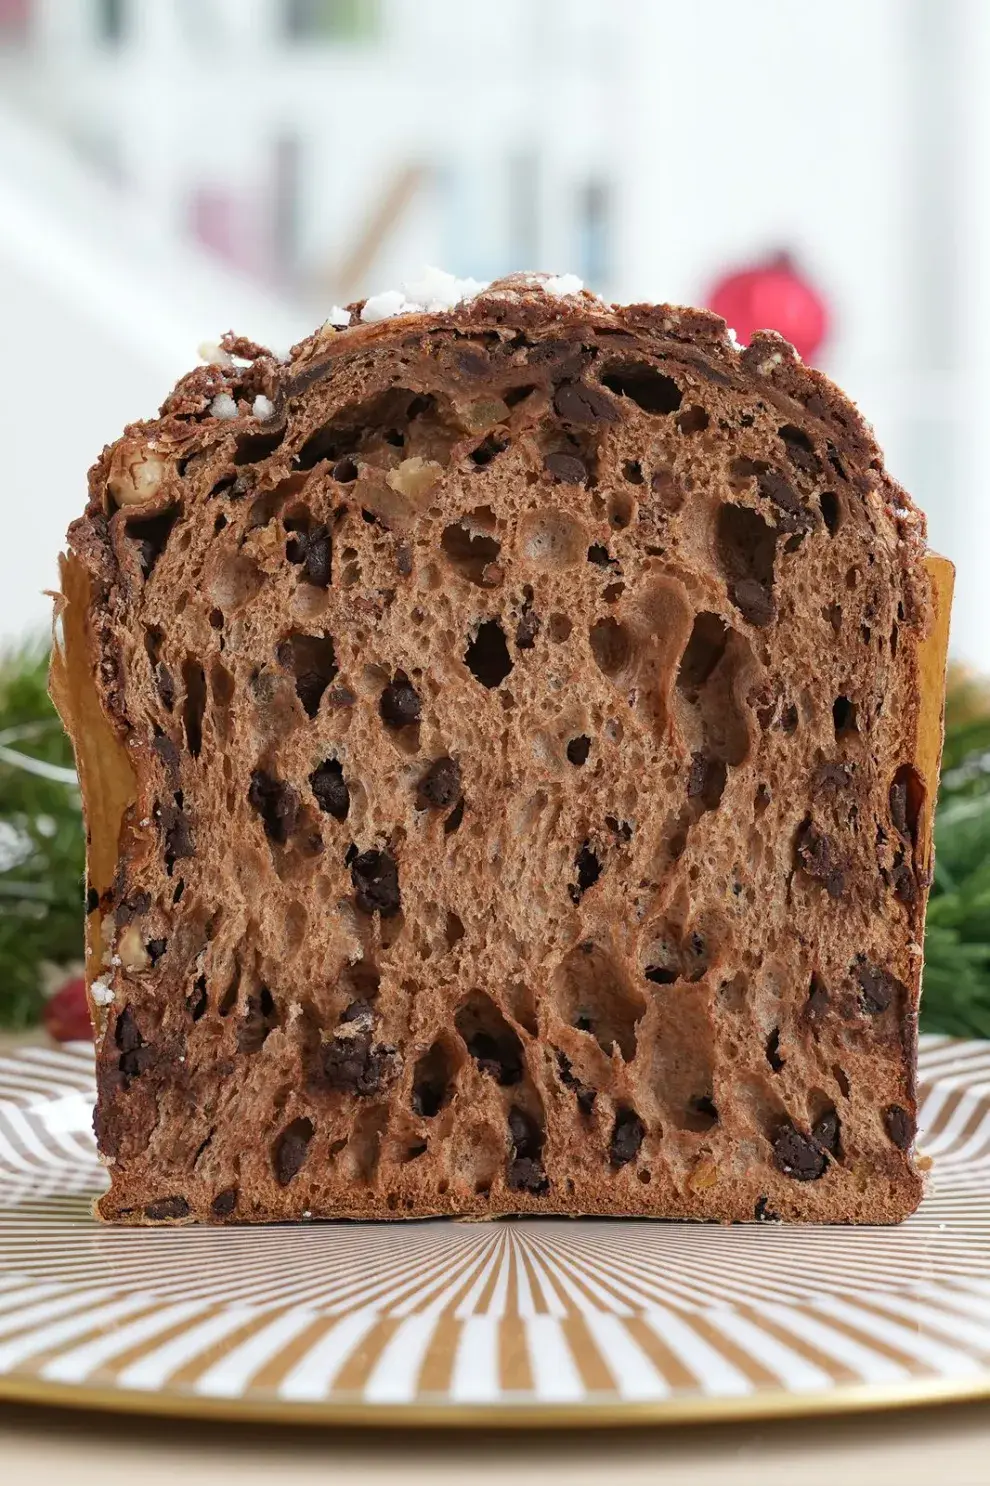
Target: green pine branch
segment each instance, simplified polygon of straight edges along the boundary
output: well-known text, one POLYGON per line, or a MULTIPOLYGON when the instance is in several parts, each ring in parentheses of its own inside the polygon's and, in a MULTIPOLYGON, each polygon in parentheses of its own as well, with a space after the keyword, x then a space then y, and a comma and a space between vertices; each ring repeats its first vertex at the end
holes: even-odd
MULTIPOLYGON (((72 752, 47 694, 47 652, 34 643, 0 661, 0 1025, 18 1028, 37 1021, 43 1004, 44 963, 68 964, 82 958, 84 848, 78 791, 70 780, 72 752)), ((990 687, 953 672, 947 699, 943 777, 936 819, 936 867, 928 915, 922 1020, 924 1030, 990 1038, 990 687)))

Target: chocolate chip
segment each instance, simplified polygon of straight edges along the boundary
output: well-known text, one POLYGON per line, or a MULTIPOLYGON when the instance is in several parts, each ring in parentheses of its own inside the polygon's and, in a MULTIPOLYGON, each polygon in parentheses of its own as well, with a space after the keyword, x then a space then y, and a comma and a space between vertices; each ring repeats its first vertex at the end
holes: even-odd
POLYGON ((571 764, 578 767, 583 766, 589 756, 591 745, 591 739, 586 735, 580 735, 569 741, 566 747, 566 757, 571 764))
POLYGON ((355 892, 357 906, 363 913, 372 914, 377 911, 384 918, 393 917, 400 909, 400 894, 397 863, 388 853, 371 850, 358 855, 350 864, 352 882, 355 892))
POLYGON ((417 792, 417 805, 419 809, 438 808, 444 809, 453 805, 461 795, 461 777, 459 765, 452 758, 445 756, 434 761, 420 781, 417 792))
POLYGON ((612 399, 598 389, 580 382, 567 381, 561 383, 554 396, 553 405, 557 414, 563 421, 573 424, 589 424, 617 421, 618 411, 612 399))
POLYGON ((349 811, 350 797, 348 785, 344 779, 342 766, 337 760, 329 759, 318 766, 309 776, 310 786, 321 810, 338 820, 346 819, 349 811))
POLYGON ((308 1118, 303 1117, 295 1120, 282 1131, 275 1143, 272 1154, 273 1167, 275 1178, 280 1186, 286 1186, 298 1172, 304 1163, 309 1146, 314 1134, 314 1126, 308 1118))
POLYGON ((779 1127, 773 1139, 774 1160, 777 1167, 785 1176, 798 1181, 811 1181, 819 1179, 824 1173, 827 1162, 824 1152, 812 1136, 806 1135, 788 1121, 779 1127))
POLYGON ((171 774, 177 772, 179 767, 179 752, 172 739, 162 732, 154 737, 152 747, 171 774))
POLYGON ((419 695, 409 681, 404 672, 399 671, 383 691, 379 703, 379 712, 386 725, 396 730, 419 723, 421 716, 421 705, 419 695))
POLYGON ((838 1154, 840 1130, 840 1121, 837 1112, 833 1108, 824 1112, 814 1124, 811 1131, 812 1137, 822 1149, 834 1156, 838 1154))
POLYGON ((889 1138, 895 1146, 902 1150, 907 1150, 913 1141, 916 1129, 914 1120, 908 1111, 897 1105, 890 1105, 884 1110, 883 1117, 885 1130, 889 1138))
POLYGON ((863 1010, 870 1015, 878 1015, 887 1010, 895 999, 899 997, 906 999, 907 995, 906 987, 896 978, 860 956, 857 961, 854 971, 861 993, 860 999, 863 1010))
POLYGON ((841 897, 845 889, 845 865, 839 860, 834 844, 829 837, 815 826, 806 816, 798 831, 795 841, 795 851, 798 865, 810 876, 823 884, 829 896, 833 898, 841 897))
POLYGON ((784 443, 788 457, 795 466, 803 472, 810 475, 817 475, 822 467, 816 454, 813 442, 805 431, 793 425, 786 425, 778 429, 778 435, 784 443))
POLYGON ((153 1221, 177 1220, 188 1216, 190 1209, 187 1200, 181 1196, 173 1196, 148 1204, 144 1209, 144 1216, 153 1221))
POLYGON ((151 897, 146 891, 138 891, 129 895, 118 904, 114 913, 114 919, 117 926, 122 927, 132 922, 134 918, 145 914, 151 906, 151 897))
POLYGON ((761 628, 768 627, 775 615, 775 606, 771 592, 756 580, 751 578, 742 578, 729 585, 729 597, 744 619, 756 627, 761 628))
POLYGON ((544 457, 544 467, 551 476, 562 482, 575 485, 585 483, 588 477, 588 470, 583 460, 575 455, 564 452, 551 452, 544 457))
POLYGON ((164 842, 164 857, 167 874, 171 876, 175 861, 194 856, 195 847, 188 819, 179 805, 161 804, 156 813, 163 832, 164 842))
POLYGON ((610 1161, 613 1168, 618 1168, 633 1160, 639 1151, 645 1136, 645 1125, 633 1109, 624 1107, 617 1111, 610 1144, 610 1161))
POLYGON ((237 1187, 231 1187, 217 1194, 211 1205, 211 1212, 220 1219, 228 1216, 235 1210, 239 1196, 237 1187))
POLYGON ((373 1026, 374 1018, 374 1011, 370 1001, 366 999, 361 998, 355 1000, 348 1005, 340 1015, 340 1024, 347 1024, 360 1023, 367 1031, 373 1026))
POLYGON ((406 544, 402 544, 397 548, 395 558, 396 568, 401 576, 409 576, 413 570, 413 552, 411 547, 406 544))
POLYGON ((727 777, 726 765, 723 760, 709 757, 700 752, 694 752, 692 756, 687 785, 687 794, 689 799, 700 798, 707 809, 715 809, 721 800, 727 777))
POLYGON ((266 771, 258 769, 252 772, 248 795, 248 801, 261 817, 266 835, 271 842, 284 846, 296 826, 299 814, 299 800, 296 791, 289 785, 277 779, 266 771))
POLYGON ((782 1221, 779 1215, 769 1207, 768 1197, 760 1196, 755 1204, 754 1215, 755 1221, 761 1223, 778 1223, 782 1221))
POLYGON ((373 1044, 371 1031, 363 1030, 351 1037, 337 1036, 323 1050, 323 1065, 327 1081, 331 1089, 364 1097, 376 1094, 393 1081, 398 1072, 398 1056, 395 1048, 384 1044, 373 1044))
POLYGON ((783 514, 780 526, 782 530, 809 530, 813 525, 812 517, 791 485, 777 471, 771 469, 758 473, 757 480, 760 494, 771 501, 783 514))
POLYGON ((508 1123, 512 1152, 507 1177, 509 1187, 514 1190, 523 1190, 538 1195, 546 1192, 550 1187, 542 1166, 543 1133, 538 1124, 531 1116, 517 1106, 511 1106, 508 1115, 508 1123))

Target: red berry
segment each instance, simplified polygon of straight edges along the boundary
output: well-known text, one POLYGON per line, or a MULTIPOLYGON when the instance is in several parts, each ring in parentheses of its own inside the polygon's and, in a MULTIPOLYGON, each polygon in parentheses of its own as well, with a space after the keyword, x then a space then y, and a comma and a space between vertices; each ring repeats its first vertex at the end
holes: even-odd
POLYGON ((46 1029, 56 1041, 92 1040, 92 1025, 86 995, 86 985, 84 977, 76 977, 66 982, 45 1004, 43 1018, 46 1029))
POLYGON ((825 303, 813 287, 801 277, 787 255, 782 254, 763 265, 733 273, 719 280, 713 287, 707 299, 708 307, 724 318, 743 344, 747 344, 758 329, 774 329, 791 343, 804 361, 810 361, 820 348, 828 331, 828 312, 825 303))

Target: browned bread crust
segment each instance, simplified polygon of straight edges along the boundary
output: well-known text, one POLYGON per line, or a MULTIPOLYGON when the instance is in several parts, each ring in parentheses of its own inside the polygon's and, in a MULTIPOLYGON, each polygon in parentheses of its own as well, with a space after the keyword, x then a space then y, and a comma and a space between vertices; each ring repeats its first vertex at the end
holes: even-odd
POLYGON ((886 474, 871 432, 841 392, 769 332, 739 352, 716 317, 699 311, 550 294, 533 276, 502 281, 452 311, 321 329, 284 360, 229 336, 224 360, 182 378, 156 420, 132 425, 92 468, 88 509, 70 530, 52 688, 76 746, 90 834, 88 964, 98 1047, 97 1137, 112 1180, 101 1215, 125 1223, 524 1213, 891 1222, 914 1210, 922 1188, 913 1160, 917 1005, 938 746, 946 603, 926 573, 923 518, 886 474))

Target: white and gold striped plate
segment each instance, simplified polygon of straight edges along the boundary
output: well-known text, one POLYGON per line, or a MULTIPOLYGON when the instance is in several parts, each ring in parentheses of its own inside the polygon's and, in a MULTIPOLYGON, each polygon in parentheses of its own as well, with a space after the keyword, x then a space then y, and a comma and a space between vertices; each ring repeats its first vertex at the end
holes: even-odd
POLYGON ((587 1221, 315 1225, 296 1228, 113 1230, 94 1222, 90 1204, 104 1184, 89 1128, 94 1076, 89 1048, 29 1048, 0 1060, 0 1397, 159 1413, 351 1423, 576 1425, 823 1412, 990 1395, 990 1045, 922 1038, 922 1145, 935 1160, 928 1194, 918 1214, 897 1229, 830 1229, 587 1221))

